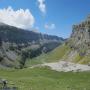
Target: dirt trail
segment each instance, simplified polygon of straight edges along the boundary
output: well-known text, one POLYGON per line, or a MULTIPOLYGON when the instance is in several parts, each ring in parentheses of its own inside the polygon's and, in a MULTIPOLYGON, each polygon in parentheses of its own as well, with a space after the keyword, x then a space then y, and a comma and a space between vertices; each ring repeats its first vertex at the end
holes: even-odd
POLYGON ((59 71, 63 71, 66 72, 71 71, 75 71, 73 72, 81 71, 79 72, 84 71, 90 71, 90 66, 86 65, 77 64, 69 62, 61 61, 57 62, 49 63, 47 63, 35 65, 29 68, 39 67, 48 66, 53 70, 59 71))
POLYGON ((59 62, 51 63, 47 63, 43 64, 43 66, 47 66, 51 67, 51 69, 58 71, 62 71, 66 72, 71 71, 90 71, 90 66, 86 65, 77 64, 69 62, 61 61, 59 62))

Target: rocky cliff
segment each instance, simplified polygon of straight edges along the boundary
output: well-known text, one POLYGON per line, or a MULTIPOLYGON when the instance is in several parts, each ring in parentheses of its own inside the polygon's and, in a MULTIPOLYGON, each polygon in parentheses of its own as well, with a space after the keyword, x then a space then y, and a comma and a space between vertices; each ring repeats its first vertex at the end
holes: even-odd
POLYGON ((45 34, 38 33, 31 31, 18 28, 11 26, 1 23, 0 24, 0 67, 23 67, 27 58, 31 58, 30 59, 34 57, 38 56, 44 52, 45 53, 46 53, 52 50, 62 43, 64 40, 64 39, 59 37, 45 34))
POLYGON ((89 64, 90 60, 90 16, 88 17, 87 18, 87 19, 79 24, 75 25, 73 25, 72 30, 73 28, 71 36, 67 41, 65 44, 69 46, 69 50, 65 55, 63 59, 68 61, 77 62, 75 63, 89 64))
POLYGON ((61 60, 62 61, 75 63, 80 64, 85 64, 90 65, 90 17, 86 17, 88 18, 79 24, 75 25, 72 26, 72 32, 70 38, 67 39, 64 44, 61 45, 55 49, 51 52, 47 54, 43 55, 39 56, 41 57, 36 58, 36 60, 43 61, 43 57, 44 58, 44 62, 56 62, 61 60))

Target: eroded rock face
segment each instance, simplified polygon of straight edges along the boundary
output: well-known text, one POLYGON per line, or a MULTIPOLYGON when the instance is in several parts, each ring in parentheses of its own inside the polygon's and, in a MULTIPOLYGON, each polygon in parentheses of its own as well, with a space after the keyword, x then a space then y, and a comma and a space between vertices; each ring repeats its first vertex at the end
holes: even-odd
POLYGON ((85 21, 80 23, 81 24, 75 25, 73 25, 72 30, 73 28, 72 32, 71 37, 68 39, 67 44, 70 48, 72 50, 69 52, 68 53, 65 57, 66 60, 67 58, 67 61, 71 61, 79 63, 88 64, 90 61, 90 17, 88 17, 85 21))
POLYGON ((28 57, 29 59, 39 56, 41 53, 42 55, 42 52, 46 53, 51 51, 55 48, 61 44, 65 41, 63 38, 56 36, 44 34, 39 33, 28 30, 26 30, 18 28, 11 26, 1 23, 0 24, 0 67, 4 67, 3 66, 11 68, 11 67, 20 68, 24 67, 25 63, 28 57))
POLYGON ((73 25, 73 29, 70 40, 72 45, 72 48, 74 48, 78 50, 81 49, 79 50, 84 49, 85 49, 85 51, 89 49, 90 49, 90 18, 86 18, 88 19, 86 20, 80 24, 76 25, 73 25))

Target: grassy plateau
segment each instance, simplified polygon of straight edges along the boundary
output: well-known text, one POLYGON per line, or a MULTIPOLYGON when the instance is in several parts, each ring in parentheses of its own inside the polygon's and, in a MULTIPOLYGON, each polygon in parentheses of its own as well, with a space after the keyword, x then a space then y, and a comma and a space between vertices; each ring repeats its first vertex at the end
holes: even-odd
POLYGON ((18 88, 18 90, 90 90, 90 72, 59 72, 51 70, 47 67, 43 67, 44 68, 26 68, 19 70, 21 69, 13 70, 15 69, 11 70, 13 69, 5 70, 1 69, 0 72, 0 78, 3 78, 8 80, 8 86, 12 87, 13 86, 19 87, 18 88))

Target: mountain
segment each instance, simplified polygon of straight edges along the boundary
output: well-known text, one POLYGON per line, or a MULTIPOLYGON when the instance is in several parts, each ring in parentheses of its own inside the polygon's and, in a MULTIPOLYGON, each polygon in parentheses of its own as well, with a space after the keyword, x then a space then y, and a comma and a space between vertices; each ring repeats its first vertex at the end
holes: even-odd
MULTIPOLYGON (((90 16, 88 17, 86 17, 88 18, 79 24, 75 25, 73 25, 72 35, 71 33, 70 39, 69 37, 68 40, 66 40, 64 44, 58 47, 51 52, 47 54, 42 55, 36 58, 35 59, 35 60, 39 60, 41 64, 43 60, 44 57, 44 62, 54 62, 62 60, 64 61, 76 63, 82 64, 86 64, 90 65, 90 16)), ((33 64, 33 62, 35 63, 36 61, 32 61, 33 64)))
POLYGON ((11 42, 11 43, 15 42, 13 43, 21 43, 19 44, 24 43, 26 43, 34 41, 37 42, 40 40, 55 40, 59 41, 59 40, 63 41, 63 38, 57 37, 58 36, 53 36, 45 34, 37 33, 35 32, 22 29, 7 25, 3 24, 0 24, 0 37, 2 40, 6 42, 7 41, 11 42))
POLYGON ((88 17, 87 18, 87 19, 79 24, 77 25, 73 25, 73 29, 70 39, 66 42, 66 46, 67 45, 70 47, 71 51, 70 51, 68 55, 67 53, 68 58, 66 58, 67 60, 77 63, 85 64, 89 64, 90 62, 90 16, 88 17))
POLYGON ((44 34, 39 33, 35 32, 22 29, 7 25, 3 23, 0 23, 0 67, 19 67, 21 64, 21 67, 23 67, 25 63, 27 58, 31 58, 36 57, 39 55, 43 53, 46 53, 51 51, 55 48, 61 44, 65 41, 63 38, 56 36, 44 34))

